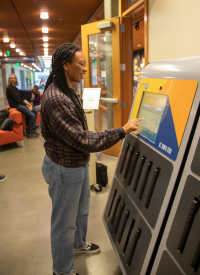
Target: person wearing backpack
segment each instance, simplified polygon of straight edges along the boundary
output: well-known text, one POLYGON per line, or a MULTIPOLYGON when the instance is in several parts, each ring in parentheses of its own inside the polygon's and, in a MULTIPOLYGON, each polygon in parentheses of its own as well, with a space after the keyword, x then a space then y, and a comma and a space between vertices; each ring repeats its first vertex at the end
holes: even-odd
POLYGON ((32 139, 37 138, 40 136, 39 135, 35 130, 36 120, 38 111, 32 107, 32 105, 25 99, 24 98, 16 86, 18 85, 18 83, 17 78, 15 74, 10 74, 8 80, 8 86, 6 89, 6 94, 8 102, 11 108, 15 108, 22 113, 25 114, 25 115, 28 120, 28 124, 27 135, 26 137, 32 139))

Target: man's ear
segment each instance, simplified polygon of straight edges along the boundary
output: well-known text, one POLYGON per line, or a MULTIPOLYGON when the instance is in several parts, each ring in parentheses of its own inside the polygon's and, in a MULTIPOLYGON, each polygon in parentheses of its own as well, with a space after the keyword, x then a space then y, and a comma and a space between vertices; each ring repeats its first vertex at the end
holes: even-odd
POLYGON ((69 70, 68 66, 68 62, 66 62, 63 66, 64 70, 67 71, 69 70))

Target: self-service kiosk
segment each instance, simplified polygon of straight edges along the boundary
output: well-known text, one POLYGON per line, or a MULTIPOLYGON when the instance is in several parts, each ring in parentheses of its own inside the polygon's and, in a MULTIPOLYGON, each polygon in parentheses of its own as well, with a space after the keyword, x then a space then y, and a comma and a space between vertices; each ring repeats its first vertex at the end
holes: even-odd
POLYGON ((162 61, 149 64, 142 72, 129 118, 144 118, 137 131, 127 135, 123 143, 103 217, 104 223, 123 274, 128 275, 148 274, 155 275, 177 275, 200 274, 200 213, 199 209, 200 199, 200 120, 198 123, 200 112, 200 88, 198 84, 200 80, 200 57, 187 58, 162 61))

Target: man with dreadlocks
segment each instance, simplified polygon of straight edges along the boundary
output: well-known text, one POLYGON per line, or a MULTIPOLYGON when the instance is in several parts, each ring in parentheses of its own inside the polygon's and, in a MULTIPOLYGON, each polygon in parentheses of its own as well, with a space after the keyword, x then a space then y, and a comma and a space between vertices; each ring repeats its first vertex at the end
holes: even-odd
POLYGON ((96 152, 104 150, 112 146, 125 137, 125 135, 137 129, 139 119, 131 120, 121 128, 117 129, 110 129, 103 132, 89 132, 85 114, 81 104, 79 95, 71 88, 72 82, 81 82, 87 72, 85 55, 78 47, 71 43, 65 43, 57 48, 52 57, 52 70, 46 84, 45 91, 43 96, 41 112, 42 116, 41 130, 45 141, 44 145, 46 153, 43 164, 42 170, 44 178, 49 185, 48 189, 52 202, 51 233, 51 243, 53 262, 53 275, 80 275, 73 270, 74 253, 84 253, 93 254, 101 251, 98 245, 86 242, 87 225, 90 197, 90 190, 88 164, 90 156, 90 152, 96 152))

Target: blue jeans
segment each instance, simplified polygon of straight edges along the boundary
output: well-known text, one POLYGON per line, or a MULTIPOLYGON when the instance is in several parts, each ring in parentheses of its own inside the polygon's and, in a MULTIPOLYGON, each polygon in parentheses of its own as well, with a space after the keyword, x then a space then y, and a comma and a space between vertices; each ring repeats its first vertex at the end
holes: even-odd
POLYGON ((26 106, 20 105, 17 108, 17 110, 21 112, 25 115, 28 120, 28 128, 27 130, 28 134, 32 133, 33 129, 34 130, 36 123, 37 115, 38 111, 37 110, 33 108, 31 112, 26 106))
POLYGON ((67 275, 72 274, 74 257, 74 250, 79 250, 86 247, 88 243, 87 243, 86 239, 88 216, 89 212, 90 194, 89 171, 88 164, 80 167, 64 167, 54 162, 45 154, 42 171, 45 181, 49 184, 48 191, 49 189, 49 194, 52 200, 51 233, 51 245, 53 261, 53 270, 55 274, 62 274, 67 275))

